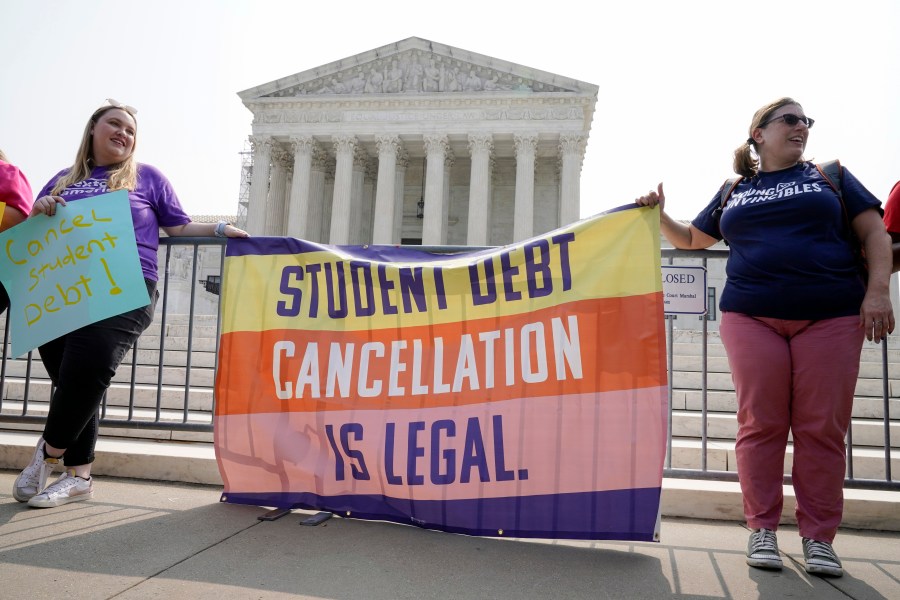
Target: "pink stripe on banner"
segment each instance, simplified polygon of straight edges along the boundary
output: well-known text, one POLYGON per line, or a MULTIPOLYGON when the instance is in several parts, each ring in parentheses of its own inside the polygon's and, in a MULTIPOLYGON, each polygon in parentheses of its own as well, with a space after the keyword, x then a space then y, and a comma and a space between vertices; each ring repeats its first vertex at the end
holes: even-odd
POLYGON ((666 387, 558 397, 548 397, 441 408, 235 415, 215 417, 216 453, 225 482, 225 493, 258 493, 309 492, 321 496, 360 494, 419 500, 450 500, 572 493, 660 487, 666 439, 666 387))

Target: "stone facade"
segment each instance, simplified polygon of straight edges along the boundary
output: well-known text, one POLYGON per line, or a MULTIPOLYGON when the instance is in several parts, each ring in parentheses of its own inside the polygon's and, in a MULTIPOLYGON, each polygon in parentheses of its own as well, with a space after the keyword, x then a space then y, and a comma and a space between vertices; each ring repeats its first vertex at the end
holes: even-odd
POLYGON ((357 244, 502 245, 537 235, 579 219, 580 172, 598 92, 597 86, 418 38, 411 38, 287 77, 238 93, 254 117, 251 137, 252 155, 247 202, 239 208, 239 223, 254 235, 291 236, 331 244, 357 244))

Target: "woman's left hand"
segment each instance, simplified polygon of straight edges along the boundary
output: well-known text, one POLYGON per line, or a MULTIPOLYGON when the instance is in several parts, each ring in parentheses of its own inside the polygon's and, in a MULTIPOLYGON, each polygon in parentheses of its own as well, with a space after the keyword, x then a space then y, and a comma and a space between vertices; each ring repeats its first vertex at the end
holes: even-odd
POLYGON ((860 322, 865 331, 867 339, 877 343, 886 338, 888 334, 893 332, 896 325, 888 292, 877 292, 870 289, 865 295, 860 312, 860 322))
POLYGON ((860 325, 864 328, 867 340, 879 342, 894 330, 895 322, 890 299, 890 278, 892 259, 891 238, 887 233, 879 212, 871 207, 857 215, 850 224, 861 243, 867 265, 868 276, 867 289, 860 310, 860 325))
POLYGON ((246 238, 250 237, 249 233, 232 225, 229 224, 224 227, 223 232, 225 237, 232 238, 246 238))

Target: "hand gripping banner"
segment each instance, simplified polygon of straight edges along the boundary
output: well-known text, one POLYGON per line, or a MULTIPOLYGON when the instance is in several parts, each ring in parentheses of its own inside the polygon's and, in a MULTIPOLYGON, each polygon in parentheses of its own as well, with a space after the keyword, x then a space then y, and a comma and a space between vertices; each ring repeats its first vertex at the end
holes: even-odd
POLYGON ((355 518, 384 520, 470 535, 582 539, 658 540, 660 495, 667 426, 665 346, 658 213, 655 209, 623 207, 512 246, 446 255, 389 246, 335 247, 288 238, 229 239, 223 281, 221 342, 216 388, 215 447, 224 485, 223 501, 272 507, 317 509, 355 518))

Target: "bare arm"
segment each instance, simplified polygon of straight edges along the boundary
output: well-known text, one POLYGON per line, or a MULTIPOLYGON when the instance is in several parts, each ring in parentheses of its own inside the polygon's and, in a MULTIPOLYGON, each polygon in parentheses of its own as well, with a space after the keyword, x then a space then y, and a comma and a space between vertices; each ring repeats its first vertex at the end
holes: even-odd
MULTIPOLYGON (((190 222, 183 225, 168 227, 161 227, 166 234, 172 237, 183 237, 187 236, 200 237, 211 237, 215 235, 216 223, 198 223, 190 222)), ((225 237, 232 238, 245 238, 250 236, 247 232, 229 224, 225 226, 224 231, 225 237)))
POLYGON ((853 230, 862 243, 868 268, 868 281, 866 293, 860 311, 860 324, 865 329, 867 340, 879 341, 894 330, 895 322, 889 295, 889 284, 892 265, 892 251, 891 238, 887 233, 878 211, 874 209, 868 209, 856 216, 851 223, 853 230))
POLYGON ((661 231, 666 238, 675 248, 688 250, 705 249, 715 244, 718 240, 699 230, 691 224, 685 224, 675 220, 665 212, 665 197, 662 183, 659 183, 657 191, 651 191, 646 195, 636 198, 635 202, 639 205, 653 207, 659 205, 660 209, 660 225, 661 231))
POLYGON ((8 205, 2 212, 0 216, 0 232, 4 231, 24 221, 26 216, 18 210, 8 205))

